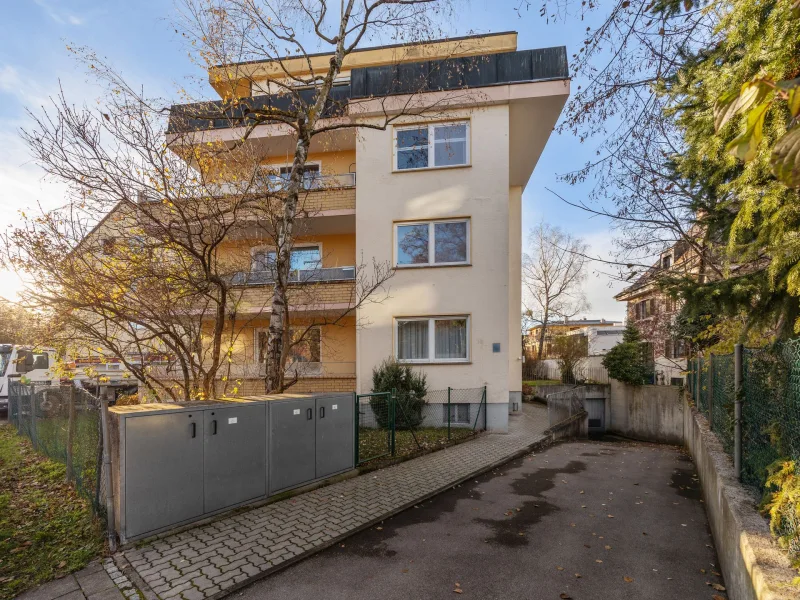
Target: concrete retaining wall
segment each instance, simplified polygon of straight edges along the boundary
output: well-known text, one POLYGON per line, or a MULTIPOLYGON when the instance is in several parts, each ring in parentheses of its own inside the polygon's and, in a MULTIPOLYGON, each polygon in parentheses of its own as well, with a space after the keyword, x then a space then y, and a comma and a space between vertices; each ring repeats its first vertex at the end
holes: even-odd
POLYGON ((610 393, 606 400, 606 427, 607 431, 635 439, 661 443, 682 444, 684 439, 684 407, 681 397, 681 387, 651 385, 633 386, 612 379, 610 393))
POLYGON ((800 587, 790 585, 797 573, 790 568, 788 557, 771 537, 767 522, 755 509, 757 498, 743 487, 736 479, 731 459, 724 451, 720 442, 709 429, 707 420, 683 399, 683 424, 685 444, 691 454, 698 471, 708 516, 728 594, 731 600, 787 600, 800 598, 800 587))

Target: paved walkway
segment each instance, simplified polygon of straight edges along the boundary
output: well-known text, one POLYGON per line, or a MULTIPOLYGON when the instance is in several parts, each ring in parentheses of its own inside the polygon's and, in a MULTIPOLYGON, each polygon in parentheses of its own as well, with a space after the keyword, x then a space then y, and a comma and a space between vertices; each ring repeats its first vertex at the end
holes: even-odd
POLYGON ((336 541, 397 513, 517 454, 544 438, 543 432, 548 427, 546 407, 524 404, 524 414, 511 416, 508 434, 492 434, 410 461, 221 519, 185 532, 166 537, 139 548, 126 551, 125 557, 148 586, 164 600, 175 598, 198 600, 221 597, 275 570, 326 548, 336 541))
POLYGON ((85 568, 75 573, 47 583, 22 594, 17 600, 122 600, 138 598, 138 592, 127 578, 116 566, 111 558, 107 558, 102 563, 98 561, 90 564, 85 568))

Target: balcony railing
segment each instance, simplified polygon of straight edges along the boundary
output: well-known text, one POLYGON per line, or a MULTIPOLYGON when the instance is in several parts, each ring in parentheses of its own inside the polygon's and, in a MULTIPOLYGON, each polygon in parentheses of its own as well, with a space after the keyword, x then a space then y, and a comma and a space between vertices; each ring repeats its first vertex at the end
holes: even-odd
MULTIPOLYGON (((356 184, 356 173, 331 174, 327 175, 314 173, 307 173, 303 179, 303 189, 310 191, 332 189, 353 188, 356 184)), ((288 185, 288 177, 275 175, 269 177, 270 181, 276 190, 282 189, 288 185)))
MULTIPOLYGON (((322 282, 351 281, 355 280, 355 266, 350 267, 344 267, 326 268, 302 270, 294 270, 290 272, 289 283, 311 283, 322 282)), ((232 285, 261 285, 274 283, 275 279, 274 271, 251 271, 247 272, 237 272, 232 277, 232 285)))
MULTIPOLYGON (((443 91, 491 86, 501 84, 567 79, 569 75, 566 47, 534 49, 483 55, 435 59, 352 69, 350 84, 334 85, 323 110, 322 117, 345 116, 351 99, 379 98, 396 94, 443 91)), ((235 104, 222 100, 196 104, 176 105, 171 106, 168 134, 214 129, 249 126, 258 123, 259 117, 272 109, 293 111, 311 106, 316 100, 317 88, 301 89, 295 94, 286 93, 256 96, 238 99, 235 104)))

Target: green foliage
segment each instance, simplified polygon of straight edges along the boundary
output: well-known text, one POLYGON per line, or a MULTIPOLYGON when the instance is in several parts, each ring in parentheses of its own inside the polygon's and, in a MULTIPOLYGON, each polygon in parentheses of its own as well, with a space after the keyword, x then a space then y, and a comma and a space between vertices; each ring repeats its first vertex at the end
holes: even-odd
POLYGON ((763 512, 769 515, 771 531, 776 538, 780 546, 788 551, 794 567, 800 569, 800 475, 796 461, 781 459, 771 464, 767 469, 768 477, 766 481, 767 488, 762 505, 763 512))
POLYGON ((603 359, 602 363, 606 368, 610 377, 632 385, 642 385, 651 381, 654 373, 654 367, 651 360, 646 356, 646 347, 636 326, 632 323, 628 323, 623 334, 623 341, 609 350, 603 359))
MULTIPOLYGON (((391 358, 385 360, 373 370, 372 379, 373 383, 372 388, 373 393, 396 391, 396 402, 395 421, 398 429, 406 429, 418 427, 423 420, 422 413, 427 393, 427 378, 425 373, 415 372, 410 365, 399 363, 391 358)), ((388 404, 384 397, 371 398, 370 404, 374 413, 379 426, 383 428, 387 427, 389 415, 388 404)))

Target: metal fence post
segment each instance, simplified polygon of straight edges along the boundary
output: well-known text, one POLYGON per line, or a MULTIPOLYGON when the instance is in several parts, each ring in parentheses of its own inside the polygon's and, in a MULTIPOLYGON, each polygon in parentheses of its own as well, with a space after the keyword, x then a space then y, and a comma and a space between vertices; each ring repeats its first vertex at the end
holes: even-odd
POLYGON ((702 383, 701 379, 702 365, 702 354, 698 353, 697 360, 697 369, 696 384, 697 382, 696 391, 697 389, 695 401, 698 409, 702 409, 702 383))
POLYGON ((707 397, 708 401, 708 409, 709 429, 713 432, 713 391, 714 387, 713 383, 714 367, 714 354, 711 352, 710 357, 708 375, 708 393, 707 397))
POLYGON ((447 428, 448 440, 452 439, 451 438, 451 388, 452 387, 448 386, 447 391, 447 428))
POLYGON ((396 451, 396 401, 397 403, 396 394, 396 389, 393 387, 390 397, 390 420, 391 424, 390 441, 391 455, 395 457, 396 451))
POLYGON ((30 418, 31 422, 30 439, 35 450, 39 451, 38 442, 38 438, 36 430, 35 386, 32 382, 30 385, 30 418))
POLYGON ((743 348, 742 344, 735 344, 734 349, 734 379, 735 401, 734 430, 734 466, 736 478, 741 481, 742 447, 742 432, 741 428, 742 412, 742 399, 743 365, 742 361, 743 357, 743 348))
POLYGON ((487 388, 486 384, 484 387, 482 400, 484 412, 484 431, 488 430, 488 407, 487 388))
POLYGON ((107 536, 110 552, 115 553, 117 548, 115 531, 114 498, 112 482, 110 448, 108 416, 108 400, 104 398, 99 399, 101 414, 101 432, 102 440, 104 480, 106 491, 107 536))
POLYGON ((355 413, 354 424, 354 465, 356 468, 359 464, 359 428, 360 414, 358 393, 353 392, 354 400, 354 409, 355 413))
POLYGON ((66 481, 69 482, 73 479, 73 454, 75 430, 76 425, 75 412, 75 387, 71 384, 68 397, 68 424, 66 450, 66 481))

